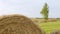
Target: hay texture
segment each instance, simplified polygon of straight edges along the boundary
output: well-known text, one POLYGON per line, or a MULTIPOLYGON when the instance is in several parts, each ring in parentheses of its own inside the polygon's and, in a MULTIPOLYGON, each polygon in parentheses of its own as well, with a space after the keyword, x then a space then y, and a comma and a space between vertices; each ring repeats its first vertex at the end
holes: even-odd
POLYGON ((0 19, 0 34, 42 34, 42 33, 41 29, 36 26, 33 21, 26 17, 21 15, 10 15, 6 16, 2 16, 4 17, 0 19))

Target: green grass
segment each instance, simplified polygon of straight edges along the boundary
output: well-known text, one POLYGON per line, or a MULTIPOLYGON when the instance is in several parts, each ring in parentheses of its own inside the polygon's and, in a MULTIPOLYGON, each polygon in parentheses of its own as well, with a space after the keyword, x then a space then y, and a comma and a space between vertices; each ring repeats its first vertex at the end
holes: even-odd
POLYGON ((46 34, 50 34, 50 32, 56 30, 60 29, 60 21, 56 21, 58 22, 54 22, 42 23, 37 23, 37 24, 40 28, 46 32, 46 34))

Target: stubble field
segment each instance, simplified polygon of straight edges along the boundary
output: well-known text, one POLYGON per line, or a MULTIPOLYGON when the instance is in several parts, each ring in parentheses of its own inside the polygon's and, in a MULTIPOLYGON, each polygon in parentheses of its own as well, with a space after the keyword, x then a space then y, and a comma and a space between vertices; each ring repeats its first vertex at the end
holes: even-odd
POLYGON ((44 30, 46 34, 51 34, 49 33, 56 30, 60 30, 60 19, 52 19, 47 22, 41 22, 41 19, 32 19, 38 26, 39 27, 43 30, 44 30))

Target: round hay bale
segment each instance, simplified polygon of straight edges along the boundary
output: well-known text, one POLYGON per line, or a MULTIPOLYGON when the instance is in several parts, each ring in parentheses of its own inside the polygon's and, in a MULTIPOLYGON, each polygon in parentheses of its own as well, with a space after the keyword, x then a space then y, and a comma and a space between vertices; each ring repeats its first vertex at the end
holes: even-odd
POLYGON ((42 33, 41 29, 36 26, 33 21, 26 17, 21 15, 8 15, 10 16, 5 16, 1 19, 0 20, 0 34, 42 34, 42 33))
POLYGON ((57 30, 50 33, 51 34, 60 34, 60 30, 57 30))

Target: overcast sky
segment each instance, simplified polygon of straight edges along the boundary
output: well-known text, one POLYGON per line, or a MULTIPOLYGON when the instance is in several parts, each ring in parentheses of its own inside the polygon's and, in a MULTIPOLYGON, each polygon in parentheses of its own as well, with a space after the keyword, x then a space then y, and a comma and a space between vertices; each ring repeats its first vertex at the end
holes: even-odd
POLYGON ((49 8, 49 18, 60 18, 60 0, 0 0, 0 15, 4 15, 13 14, 22 14, 28 17, 42 17, 42 15, 40 13, 41 10, 45 2, 46 3, 47 1, 49 8))

